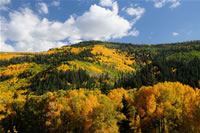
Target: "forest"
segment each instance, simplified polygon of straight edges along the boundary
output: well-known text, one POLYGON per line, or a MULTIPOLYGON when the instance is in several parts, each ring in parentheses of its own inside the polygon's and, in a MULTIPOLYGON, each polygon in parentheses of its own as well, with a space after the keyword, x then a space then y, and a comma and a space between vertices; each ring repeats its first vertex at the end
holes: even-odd
POLYGON ((200 133, 200 40, 195 41, 180 42, 169 44, 131 44, 111 42, 93 41, 86 41, 71 45, 58 48, 54 48, 44 52, 17 53, 0 52, 0 132, 4 133, 89 133, 200 133))

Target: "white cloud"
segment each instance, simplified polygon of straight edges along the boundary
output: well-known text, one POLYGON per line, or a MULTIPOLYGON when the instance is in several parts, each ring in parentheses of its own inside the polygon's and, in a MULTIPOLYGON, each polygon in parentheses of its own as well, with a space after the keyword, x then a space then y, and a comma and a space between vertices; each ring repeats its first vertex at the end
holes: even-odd
POLYGON ((177 32, 173 32, 172 35, 174 36, 178 36, 180 34, 177 32))
POLYGON ((53 6, 59 6, 60 4, 60 2, 58 1, 54 1, 50 4, 53 6))
POLYGON ((133 30, 129 32, 130 37, 131 36, 135 36, 135 37, 139 36, 139 31, 135 29, 133 29, 133 30))
POLYGON ((181 5, 181 3, 180 2, 176 2, 174 3, 169 7, 171 8, 175 8, 181 5))
POLYGON ((144 14, 145 10, 144 8, 138 7, 136 8, 127 8, 126 10, 127 14, 131 15, 131 16, 135 15, 140 17, 144 14))
POLYGON ((3 10, 5 11, 9 9, 5 6, 8 5, 10 2, 10 0, 0 0, 0 11, 3 10))
POLYGON ((131 24, 128 21, 116 14, 117 11, 114 9, 112 10, 106 9, 102 7, 96 5, 92 5, 89 11, 85 13, 81 16, 77 17, 73 25, 79 30, 79 34, 83 37, 82 38, 90 39, 94 39, 107 40, 111 38, 117 38, 125 36, 131 28, 131 24))
POLYGON ((26 9, 22 9, 19 11, 12 12, 9 14, 10 20, 11 21, 6 21, 5 19, 1 19, 1 24, 3 25, 4 29, 2 29, 0 33, 1 37, 0 47, 1 47, 0 51, 42 51, 50 49, 48 48, 59 47, 62 43, 62 41, 59 41, 65 38, 62 32, 59 32, 60 29, 63 24, 62 24, 58 22, 50 22, 46 19, 45 18, 41 20, 38 16, 34 14, 32 10, 25 8, 26 9), (4 43, 8 40, 16 43, 13 45, 4 43))
POLYGON ((155 1, 154 6, 157 8, 161 8, 165 5, 166 1, 167 0, 164 0, 160 1, 155 1))
POLYGON ((132 20, 132 25, 134 25, 142 16, 145 12, 145 8, 137 7, 133 8, 135 7, 129 7, 131 8, 127 8, 125 9, 127 14, 131 16, 135 16, 135 19, 132 20))
POLYGON ((181 3, 179 1, 175 0, 153 0, 154 2, 154 7, 158 8, 162 8, 164 6, 168 3, 172 4, 171 5, 170 8, 175 8, 181 5, 181 3))
POLYGON ((0 0, 0 5, 3 5, 11 3, 10 2, 10 0, 0 0))
POLYGON ((39 13, 40 13, 43 14, 41 13, 48 14, 48 8, 46 4, 44 3, 38 3, 39 9, 38 8, 39 13))
POLYGON ((14 46, 12 46, 8 44, 6 44, 5 39, 5 38, 0 32, 0 51, 14 52, 15 51, 13 47, 14 46))
POLYGON ((4 51, 13 52, 14 50, 14 48, 10 45, 6 44, 6 38, 3 33, 4 32, 6 31, 6 19, 0 16, 0 26, 1 24, 0 31, 0 51, 4 51))
POLYGON ((13 52, 15 51, 13 47, 12 46, 7 44, 3 41, 0 39, 0 45, 1 43, 0 47, 0 51, 13 52))
POLYGON ((100 0, 100 3, 98 3, 102 6, 112 7, 114 2, 114 0, 100 0))
POLYGON ((112 7, 114 13, 117 14, 118 14, 118 3, 116 1, 112 0, 100 0, 99 5, 103 6, 104 7, 112 7))
POLYGON ((65 22, 54 21, 50 21, 46 18, 42 18, 36 15, 33 11, 28 8, 25 8, 18 11, 14 11, 9 14, 9 20, 4 19, 0 19, 4 29, 0 31, 0 35, 4 37, 0 41, 1 51, 44 51, 50 48, 58 47, 69 44, 68 42, 72 43, 76 43, 85 40, 107 40, 117 38, 121 38, 125 36, 135 36, 135 37, 139 35, 139 31, 133 28, 133 21, 136 22, 136 18, 141 17, 141 13, 135 13, 136 17, 131 22, 118 15, 118 6, 117 2, 113 2, 111 8, 106 8, 95 4, 91 6, 89 10, 81 15, 82 16, 72 17, 68 18, 65 22), (6 42, 13 42, 13 44, 6 44, 6 42))

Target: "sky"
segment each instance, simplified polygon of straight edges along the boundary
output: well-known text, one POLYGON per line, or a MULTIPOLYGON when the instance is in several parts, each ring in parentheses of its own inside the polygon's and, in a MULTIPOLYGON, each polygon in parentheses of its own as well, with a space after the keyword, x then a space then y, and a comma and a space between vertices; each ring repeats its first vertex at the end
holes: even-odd
POLYGON ((49 49, 74 44, 81 41, 92 40, 119 42, 141 44, 154 44, 167 43, 180 42, 194 40, 200 40, 200 0, 0 0, 0 51, 9 52, 34 52, 45 51, 49 49))

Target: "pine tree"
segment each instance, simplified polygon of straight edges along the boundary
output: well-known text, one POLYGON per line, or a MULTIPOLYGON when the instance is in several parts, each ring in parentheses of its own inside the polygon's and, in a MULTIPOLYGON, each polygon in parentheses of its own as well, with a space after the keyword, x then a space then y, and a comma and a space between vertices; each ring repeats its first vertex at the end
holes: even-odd
POLYGON ((124 95, 123 94, 122 104, 123 102, 123 107, 121 111, 121 113, 123 113, 126 117, 126 118, 118 123, 119 127, 119 132, 122 133, 129 133, 134 131, 131 129, 129 117, 130 117, 129 112, 128 102, 127 101, 124 95))

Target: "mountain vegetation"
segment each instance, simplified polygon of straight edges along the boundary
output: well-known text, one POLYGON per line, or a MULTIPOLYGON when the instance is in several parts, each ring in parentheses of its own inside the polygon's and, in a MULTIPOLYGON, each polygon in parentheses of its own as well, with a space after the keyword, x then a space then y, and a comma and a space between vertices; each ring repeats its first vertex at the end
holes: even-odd
POLYGON ((64 46, 60 48, 54 48, 44 52, 9 53, 5 52, 0 53, 0 132, 5 133, 9 132, 30 133, 123 133, 189 133, 200 133, 200 41, 192 41, 169 44, 152 44, 144 45, 94 41, 85 41, 69 46, 64 46))

